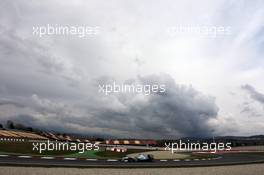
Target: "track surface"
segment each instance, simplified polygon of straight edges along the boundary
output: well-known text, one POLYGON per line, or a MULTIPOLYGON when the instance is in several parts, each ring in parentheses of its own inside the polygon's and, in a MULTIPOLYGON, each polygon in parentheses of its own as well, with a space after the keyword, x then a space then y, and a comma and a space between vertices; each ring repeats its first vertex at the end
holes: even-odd
POLYGON ((169 160, 156 160, 153 162, 145 162, 125 163, 115 160, 108 159, 108 160, 85 159, 65 158, 58 159, 47 157, 41 157, 35 158, 37 157, 23 156, 0 156, 0 165, 4 166, 8 165, 17 166, 33 166, 56 167, 112 167, 116 168, 139 167, 180 167, 203 166, 207 166, 230 165, 238 164, 259 163, 264 163, 264 155, 263 151, 258 153, 235 153, 223 154, 216 158, 206 159, 201 159, 169 160))

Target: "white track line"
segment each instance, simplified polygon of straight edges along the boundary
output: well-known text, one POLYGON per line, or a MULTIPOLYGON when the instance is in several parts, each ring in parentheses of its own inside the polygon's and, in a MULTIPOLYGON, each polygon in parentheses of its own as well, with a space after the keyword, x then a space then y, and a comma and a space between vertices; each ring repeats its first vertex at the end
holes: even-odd
POLYGON ((41 159, 54 159, 54 157, 41 157, 41 159))
POLYGON ((19 158, 32 158, 32 156, 16 156, 19 158))
POLYGON ((160 160, 161 162, 165 162, 169 160, 160 160))
POLYGON ((172 160, 175 161, 181 161, 178 159, 174 159, 176 160, 172 160))
POLYGON ((10 155, 0 155, 0 157, 8 157, 10 155))
POLYGON ((64 158, 64 160, 76 160, 76 158, 64 158))
POLYGON ((119 161, 115 159, 109 159, 106 161, 114 162, 115 161, 119 161))
POLYGON ((85 159, 88 161, 97 161, 99 159, 85 159))

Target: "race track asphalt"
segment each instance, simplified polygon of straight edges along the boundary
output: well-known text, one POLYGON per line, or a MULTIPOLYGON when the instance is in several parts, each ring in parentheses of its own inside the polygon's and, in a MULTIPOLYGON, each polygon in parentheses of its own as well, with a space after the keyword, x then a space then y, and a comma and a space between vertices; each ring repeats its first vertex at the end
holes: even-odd
POLYGON ((129 168, 127 167, 141 168, 152 167, 150 168, 159 167, 186 167, 209 166, 217 166, 242 164, 259 163, 264 163, 264 152, 255 152, 253 153, 228 153, 220 155, 215 158, 194 159, 174 160, 156 160, 152 162, 141 162, 125 163, 115 159, 102 160, 92 159, 87 159, 65 158, 41 157, 22 156, 0 155, 0 166, 30 166, 51 167, 79 167, 86 168, 84 167, 96 168, 100 167, 105 168, 129 168))

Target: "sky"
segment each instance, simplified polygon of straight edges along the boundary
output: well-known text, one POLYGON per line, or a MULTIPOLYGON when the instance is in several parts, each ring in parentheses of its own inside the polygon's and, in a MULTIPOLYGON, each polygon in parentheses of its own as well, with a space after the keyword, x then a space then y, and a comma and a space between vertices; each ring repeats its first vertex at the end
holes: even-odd
POLYGON ((42 129, 70 133, 95 134, 110 135, 123 138, 127 137, 146 138, 167 138, 234 135, 247 135, 263 134, 264 122, 264 61, 263 57, 264 37, 264 2, 260 0, 245 1, 241 0, 203 0, 199 1, 191 0, 182 1, 174 0, 126 0, 78 0, 74 1, 54 0, 37 1, 29 0, 1 0, 0 5, 0 123, 4 124, 9 120, 42 129), (166 93, 162 94, 155 93, 150 95, 125 93, 113 93, 106 95, 98 92, 98 84, 113 82, 119 83, 136 82, 142 84, 166 84, 166 93), (55 26, 87 26, 98 29, 96 34, 83 37, 76 35, 48 35, 42 36, 34 35, 34 28, 48 25, 55 26), (226 32, 210 33, 175 30, 181 27, 191 27, 195 29, 206 29, 214 27, 220 27, 226 32))

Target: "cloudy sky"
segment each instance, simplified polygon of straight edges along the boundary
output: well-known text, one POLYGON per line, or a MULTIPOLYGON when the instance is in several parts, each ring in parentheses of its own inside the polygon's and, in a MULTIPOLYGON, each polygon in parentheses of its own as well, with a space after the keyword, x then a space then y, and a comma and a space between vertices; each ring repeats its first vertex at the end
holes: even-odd
POLYGON ((78 0, 74 1, 56 0, 35 1, 31 0, 1 0, 0 5, 0 122, 4 123, 9 120, 44 129, 67 132, 108 134, 120 137, 159 138, 167 138, 187 136, 244 135, 263 134, 264 122, 264 56, 263 52, 264 42, 264 2, 260 0, 245 1, 221 0, 189 0, 185 1, 165 0, 156 0, 152 1, 144 0, 78 0), (125 93, 114 93, 107 95, 98 92, 98 84, 115 81, 119 83, 132 82, 138 82, 142 84, 166 84, 166 93, 149 95, 125 93), (33 34, 33 28, 47 25, 62 26, 85 26, 98 27, 98 34, 84 37, 73 35, 46 35, 41 37, 33 34), (187 31, 183 32, 172 30, 180 26, 217 27, 221 26, 228 30, 226 34, 218 33, 214 35, 187 31))

